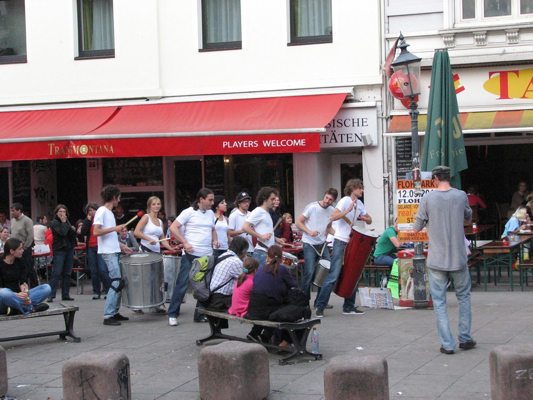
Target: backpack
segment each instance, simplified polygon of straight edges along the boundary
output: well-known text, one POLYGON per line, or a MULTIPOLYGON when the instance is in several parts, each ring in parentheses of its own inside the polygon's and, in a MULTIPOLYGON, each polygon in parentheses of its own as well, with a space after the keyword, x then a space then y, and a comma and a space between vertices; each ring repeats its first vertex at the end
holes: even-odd
POLYGON ((215 260, 215 255, 199 257, 193 260, 191 269, 189 273, 189 280, 192 290, 193 297, 200 302, 208 302, 213 292, 219 289, 228 283, 228 281, 211 291, 210 286, 212 275, 217 264, 225 259, 234 256, 231 254, 219 257, 215 260))

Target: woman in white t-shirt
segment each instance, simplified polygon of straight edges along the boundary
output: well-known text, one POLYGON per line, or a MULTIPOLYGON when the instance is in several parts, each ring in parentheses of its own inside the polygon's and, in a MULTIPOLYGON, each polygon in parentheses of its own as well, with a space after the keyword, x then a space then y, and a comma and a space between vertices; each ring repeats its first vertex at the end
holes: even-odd
MULTIPOLYGON (((175 250, 167 241, 158 242, 158 240, 165 239, 163 222, 158 217, 158 213, 162 207, 160 199, 156 196, 152 196, 147 201, 147 213, 142 216, 134 231, 134 236, 141 239, 141 251, 160 253, 161 249, 160 243, 169 250, 175 250)), ((167 313, 163 306, 149 308, 151 312, 160 313, 167 313)), ((133 309, 135 313, 141 314, 144 312, 139 309, 133 309)))
POLYGON ((213 202, 212 210, 215 215, 215 228, 217 235, 219 247, 213 246, 214 254, 216 258, 228 250, 230 241, 231 241, 228 234, 229 225, 228 224, 228 218, 224 215, 227 209, 227 203, 223 195, 216 195, 213 202))

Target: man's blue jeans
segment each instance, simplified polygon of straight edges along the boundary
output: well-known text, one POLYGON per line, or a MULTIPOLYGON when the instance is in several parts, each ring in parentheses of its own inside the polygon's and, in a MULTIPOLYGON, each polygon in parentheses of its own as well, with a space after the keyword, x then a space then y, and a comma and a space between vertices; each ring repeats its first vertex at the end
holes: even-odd
POLYGON ((54 251, 53 260, 53 266, 52 275, 50 280, 51 294, 52 299, 56 297, 56 290, 59 282, 61 279, 62 298, 68 298, 70 295, 70 282, 74 260, 74 250, 72 249, 65 251, 54 251))
MULTIPOLYGON (((327 247, 323 248, 325 244, 313 245, 303 242, 304 266, 304 270, 302 282, 301 289, 310 299, 311 295, 310 291, 312 278, 315 271, 316 262, 319 255, 322 251, 322 259, 330 260, 329 250, 327 247)), ((320 287, 318 292, 317 297, 318 298, 320 291, 320 287)))
POLYGON ((93 294, 101 295, 101 282, 103 285, 104 294, 107 293, 111 284, 111 280, 109 277, 109 273, 106 264, 103 259, 101 254, 97 254, 97 246, 93 247, 87 247, 87 257, 88 265, 90 269, 91 273, 91 278, 93 290, 93 294))
POLYGON ((48 284, 44 284, 29 290, 29 296, 31 300, 31 305, 24 305, 24 301, 21 300, 11 289, 7 288, 2 288, 0 291, 0 314, 7 314, 7 308, 10 307, 16 309, 24 314, 29 314, 32 307, 39 303, 43 302, 51 293, 51 289, 48 284))
POLYGON ((258 250, 254 250, 253 254, 253 258, 257 259, 259 262, 259 267, 265 266, 267 257, 267 252, 265 251, 258 250))
POLYGON ((472 337, 470 333, 471 325, 471 299, 470 297, 471 283, 470 271, 466 267, 458 271, 449 272, 428 268, 428 272, 431 296, 433 301, 439 337, 443 347, 447 350, 454 350, 456 346, 455 341, 450 329, 446 303, 448 275, 452 276, 456 296, 459 304, 458 337, 460 343, 471 341, 472 337))
MULTIPOLYGON (((347 243, 337 239, 335 239, 333 243, 333 251, 330 266, 330 270, 316 300, 316 308, 320 308, 324 309, 327 304, 328 304, 331 293, 340 274, 342 268, 344 256, 344 251, 347 243)), ((343 311, 351 311, 355 306, 356 295, 358 287, 357 285, 352 296, 349 298, 345 298, 343 306, 343 311)))
MULTIPOLYGON (((121 296, 121 292, 117 292, 112 288, 118 288, 119 284, 119 281, 112 281, 111 286, 107 294, 104 312, 104 319, 110 318, 117 314, 120 308, 121 296)), ((101 254, 102 257, 107 266, 109 272, 109 276, 111 280, 118 278, 122 278, 119 265, 119 253, 109 253, 107 254, 101 254)))
MULTIPOLYGON (((193 260, 199 257, 196 256, 182 253, 180 268, 173 293, 168 310, 168 318, 177 318, 180 313, 180 308, 189 285, 189 273, 191 269, 193 260)), ((194 318, 195 321, 199 320, 202 316, 202 314, 198 313, 195 307, 194 318)), ((197 302, 196 307, 201 307, 201 303, 197 302)))
POLYGON ((381 255, 375 258, 375 264, 378 265, 385 265, 392 266, 396 258, 389 255, 381 255))

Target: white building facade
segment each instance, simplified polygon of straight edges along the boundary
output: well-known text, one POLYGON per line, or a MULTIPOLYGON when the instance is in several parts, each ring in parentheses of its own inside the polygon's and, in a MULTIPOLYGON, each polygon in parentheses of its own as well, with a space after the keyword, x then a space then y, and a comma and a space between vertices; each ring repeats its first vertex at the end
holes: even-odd
POLYGON ((47 213, 75 189, 63 188, 67 182, 83 194, 66 205, 81 207, 80 200, 98 202, 102 186, 116 183, 132 200, 131 212, 139 207, 138 200, 154 194, 161 196, 168 216, 180 211, 180 201, 189 201, 192 191, 211 186, 231 199, 243 188, 252 192, 264 184, 278 186, 290 209, 298 216, 308 202, 321 198, 326 188, 333 186, 342 191, 341 185, 352 176, 364 178, 367 209, 379 228, 385 224, 382 151, 385 122, 382 104, 383 8, 379 1, 323 0, 0 0, 0 124, 0 152, 5 156, 0 166, 0 183, 9 189, 0 201, 4 207, 14 201, 25 202, 32 215, 47 213))

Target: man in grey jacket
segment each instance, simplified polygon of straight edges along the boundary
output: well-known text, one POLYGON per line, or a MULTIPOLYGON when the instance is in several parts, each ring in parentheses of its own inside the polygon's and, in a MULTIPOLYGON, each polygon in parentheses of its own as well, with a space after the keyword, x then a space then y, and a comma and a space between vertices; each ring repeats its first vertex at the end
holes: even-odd
POLYGON ((477 344, 470 334, 471 324, 471 306, 470 297, 471 281, 470 274, 467 264, 467 257, 464 236, 464 222, 469 222, 473 214, 468 204, 468 198, 464 192, 450 186, 450 168, 446 166, 439 166, 433 169, 432 174, 437 186, 436 190, 425 195, 422 199, 419 207, 414 226, 415 231, 420 231, 426 224, 428 233, 429 245, 427 263, 431 296, 434 304, 439 337, 442 344, 440 351, 445 354, 453 354, 456 346, 455 341, 450 329, 446 305, 446 298, 448 279, 450 275, 453 279, 455 291, 459 304, 459 347, 464 350, 469 350, 477 344))

